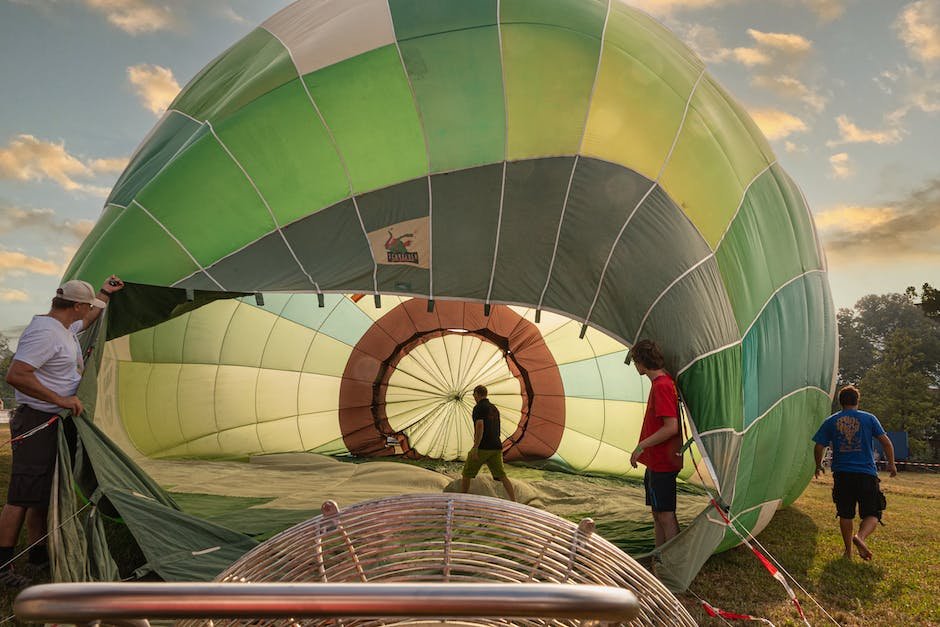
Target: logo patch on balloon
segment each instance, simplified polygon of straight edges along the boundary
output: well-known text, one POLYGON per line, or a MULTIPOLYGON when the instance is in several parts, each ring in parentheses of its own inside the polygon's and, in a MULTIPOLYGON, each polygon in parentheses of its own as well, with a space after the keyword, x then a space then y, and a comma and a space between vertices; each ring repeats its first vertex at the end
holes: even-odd
POLYGON ((400 222, 369 232, 368 236, 376 263, 383 265, 400 265, 405 264, 427 269, 430 265, 429 226, 429 219, 426 217, 417 219, 400 222))

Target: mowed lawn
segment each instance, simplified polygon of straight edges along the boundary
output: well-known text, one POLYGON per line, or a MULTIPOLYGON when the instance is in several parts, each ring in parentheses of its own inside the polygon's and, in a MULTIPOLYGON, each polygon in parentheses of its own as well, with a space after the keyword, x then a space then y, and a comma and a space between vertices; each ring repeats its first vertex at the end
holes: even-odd
MULTIPOLYGON (((852 561, 842 559, 843 546, 831 497, 832 479, 828 474, 810 484, 794 505, 779 512, 757 539, 805 589, 810 596, 793 586, 811 624, 871 625, 885 626, 940 625, 940 473, 901 472, 895 479, 881 473, 881 485, 888 502, 883 523, 866 542, 875 555, 871 562, 863 562, 856 555, 852 561)), ((732 612, 745 613, 768 619, 778 626, 803 624, 781 585, 771 577, 750 550, 741 546, 709 559, 689 589, 713 605, 732 612)), ((701 625, 725 625, 722 620, 708 617, 692 595, 684 595, 682 599, 701 625)))
MULTIPOLYGON (((842 546, 830 496, 831 477, 812 482, 796 504, 779 512, 757 539, 840 625, 940 625, 940 474, 905 473, 893 479, 883 475, 882 485, 889 503, 884 517, 885 527, 879 527, 868 543, 875 555, 873 562, 841 560, 842 546)), ((767 618, 777 625, 802 625, 783 588, 768 574, 749 550, 741 546, 710 559, 692 584, 691 592, 725 610, 767 618)), ((811 625, 834 624, 803 591, 796 590, 811 625)), ((724 625, 724 621, 707 617, 694 595, 680 595, 693 616, 703 625, 724 625)), ((4 497, 9 479, 10 450, 7 445, 0 450, 0 488, 4 497)), ((0 622, 12 616, 13 593, 0 589, 0 622)), ((1 426, 0 442, 8 440, 7 426, 1 426)), ((26 546, 24 533, 19 550, 26 546)), ((25 556, 17 563, 25 564, 25 556)))

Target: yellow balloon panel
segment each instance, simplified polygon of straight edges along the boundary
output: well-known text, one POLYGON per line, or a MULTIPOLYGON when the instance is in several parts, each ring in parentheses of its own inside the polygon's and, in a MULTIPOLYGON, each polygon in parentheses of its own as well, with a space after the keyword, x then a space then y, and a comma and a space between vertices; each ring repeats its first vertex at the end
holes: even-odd
POLYGON ((251 455, 263 450, 258 433, 258 426, 253 422, 252 424, 234 427, 222 430, 218 434, 218 440, 221 450, 230 456, 251 455))
POLYGON ((279 452, 297 450, 300 434, 297 415, 290 416, 270 421, 260 422, 257 426, 257 431, 262 451, 279 452))
POLYGON ((335 411, 339 406, 339 395, 341 380, 332 376, 304 372, 300 377, 299 388, 296 392, 297 396, 298 411, 302 414, 315 414, 327 411, 335 411))
POLYGON ((256 389, 257 369, 241 366, 219 366, 216 383, 215 405, 216 425, 222 430, 235 428, 256 422, 256 389))
POLYGON ((284 318, 277 318, 266 344, 262 358, 261 367, 269 369, 291 371, 301 371, 309 349, 316 335, 315 331, 284 318))
POLYGON ((182 359, 182 349, 185 339, 189 316, 181 316, 170 320, 154 328, 153 339, 153 363, 180 363, 182 359))
POLYGON ((177 392, 181 368, 179 364, 167 364, 159 363, 154 365, 150 372, 146 389, 147 408, 146 413, 146 418, 155 437, 156 444, 162 449, 171 447, 176 445, 184 440, 178 408, 179 403, 177 392))
POLYGON ((603 441, 613 447, 626 452, 627 457, 638 443, 646 406, 646 402, 631 402, 604 400, 605 427, 600 435, 603 441))
MULTIPOLYGON (((190 319, 186 339, 183 348, 182 356, 184 363, 213 364, 219 363, 222 353, 222 346, 229 328, 228 324, 240 304, 235 300, 224 300, 215 302, 208 306, 202 307, 186 315, 190 319)), ((144 358, 135 354, 136 360, 144 358)))
POLYGON ((351 347, 335 339, 321 333, 318 333, 311 344, 303 365, 303 372, 343 377, 346 364, 352 351, 351 347))
POLYGON ((147 415, 146 394, 144 393, 153 365, 149 363, 121 362, 118 369, 119 408, 128 435, 137 448, 146 455, 160 448, 151 430, 147 415))
POLYGON ((571 428, 566 428, 558 447, 556 454, 564 460, 569 466, 575 470, 583 470, 587 469, 594 458, 599 445, 599 443, 595 438, 581 433, 571 428))
POLYGON ((612 446, 605 442, 601 442, 593 459, 590 464, 592 471, 614 474, 625 475, 642 476, 644 472, 643 468, 633 469, 630 465, 629 460, 631 453, 622 449, 612 446))
MULTIPOLYGON (((186 440, 193 441, 210 435, 214 436, 217 429, 217 410, 215 403, 218 365, 196 364, 184 364, 180 374, 178 395, 180 419, 183 427, 183 435, 186 440)), ((217 439, 215 443, 216 449, 218 445, 217 439)))
POLYGON ((314 413, 303 413, 297 419, 297 426, 300 436, 303 450, 315 451, 319 448, 332 443, 336 443, 337 452, 347 452, 342 443, 342 434, 340 429, 338 411, 334 408, 330 410, 314 413))
POLYGON ((222 364, 256 367, 260 366, 264 348, 270 333, 277 318, 261 309, 240 303, 230 320, 219 360, 222 364))
POLYGON ((603 400, 569 397, 565 398, 565 411, 566 431, 573 430, 594 439, 600 439, 604 431, 606 417, 604 404, 603 400))
POLYGON ((298 412, 299 385, 301 378, 301 372, 287 372, 279 370, 258 370, 256 399, 258 420, 262 422, 296 416, 298 412))
POLYGON ((678 94, 658 75, 629 54, 608 42, 604 46, 600 69, 590 110, 582 151, 583 155, 626 166, 652 180, 656 179, 672 144, 685 108, 688 93, 678 94), (638 128, 644 129, 644 133, 637 133, 638 128))
POLYGON ((595 354, 591 345, 579 337, 581 324, 569 319, 566 324, 562 325, 543 336, 557 364, 560 365, 594 358, 595 354))

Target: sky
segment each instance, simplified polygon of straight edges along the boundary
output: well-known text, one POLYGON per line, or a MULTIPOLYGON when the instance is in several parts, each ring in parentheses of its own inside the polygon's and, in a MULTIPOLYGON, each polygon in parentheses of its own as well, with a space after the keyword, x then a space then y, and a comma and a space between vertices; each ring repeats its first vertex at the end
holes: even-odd
MULTIPOLYGON (((768 137, 780 163, 801 186, 813 212, 828 259, 835 306, 851 307, 863 294, 901 292, 908 286, 940 283, 940 0, 627 0, 660 20, 702 57, 712 75, 743 105, 768 137)), ((289 2, 285 0, 0 0, 0 332, 15 337, 33 314, 43 313, 71 257, 100 214, 104 200, 129 158, 178 91, 212 59, 289 2)))

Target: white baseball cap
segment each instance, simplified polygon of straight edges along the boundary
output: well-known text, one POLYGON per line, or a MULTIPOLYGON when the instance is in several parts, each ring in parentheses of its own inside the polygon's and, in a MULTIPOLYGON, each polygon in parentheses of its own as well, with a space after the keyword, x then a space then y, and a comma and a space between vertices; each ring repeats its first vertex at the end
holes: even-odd
POLYGON ((96 292, 90 283, 79 280, 70 280, 57 289, 56 294, 60 298, 78 303, 86 303, 98 308, 105 309, 106 303, 96 297, 96 292))

